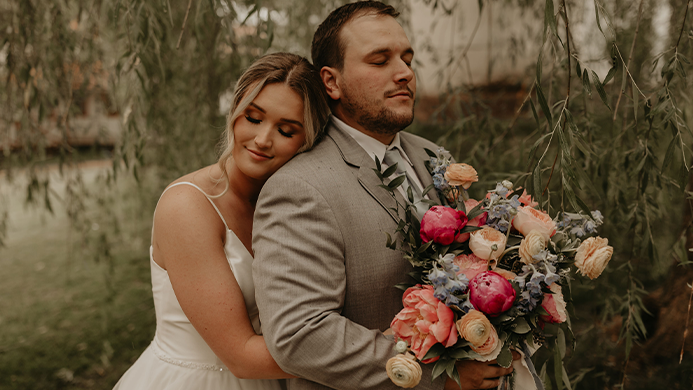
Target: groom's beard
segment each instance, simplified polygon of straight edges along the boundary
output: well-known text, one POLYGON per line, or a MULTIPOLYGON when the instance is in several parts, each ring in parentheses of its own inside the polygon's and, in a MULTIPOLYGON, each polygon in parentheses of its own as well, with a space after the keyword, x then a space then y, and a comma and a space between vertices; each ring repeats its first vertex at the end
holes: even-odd
MULTIPOLYGON (((397 133, 411 124, 414 116, 414 105, 412 104, 411 112, 398 112, 388 107, 384 106, 383 101, 378 101, 359 94, 353 95, 349 89, 343 86, 341 102, 344 110, 350 117, 355 118, 356 122, 365 129, 375 134, 392 135, 397 133)), ((397 91, 388 91, 385 96, 393 95, 397 91)), ((412 91, 407 87, 408 91, 413 95, 412 91)))

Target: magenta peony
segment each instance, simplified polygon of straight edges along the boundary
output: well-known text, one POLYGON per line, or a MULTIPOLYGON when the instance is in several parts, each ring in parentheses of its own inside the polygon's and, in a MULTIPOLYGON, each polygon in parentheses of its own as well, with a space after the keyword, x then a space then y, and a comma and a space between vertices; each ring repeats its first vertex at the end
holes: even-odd
POLYGON ((468 218, 464 212, 447 207, 441 206, 433 206, 425 213, 421 221, 420 236, 424 242, 434 241, 436 243, 443 245, 450 245, 460 234, 460 230, 467 224, 468 218))
MULTIPOLYGON (((404 308, 396 315, 391 324, 391 328, 396 336, 408 342, 412 351, 420 361, 434 344, 440 343, 447 348, 455 344, 458 338, 453 311, 434 296, 434 290, 432 286, 426 285, 417 285, 406 290, 403 296, 404 308)), ((437 357, 422 362, 427 363, 438 361, 437 357)))
MULTIPOLYGON (((482 226, 486 224, 488 212, 483 212, 467 222, 466 226, 473 226, 478 227, 482 226)), ((464 201, 467 212, 471 211, 475 207, 479 204, 479 201, 472 199, 464 201)), ((462 233, 455 241, 461 243, 466 241, 470 238, 470 233, 462 233)))
POLYGON ((469 299, 474 308, 492 317, 497 316, 510 308, 515 300, 516 293, 509 281, 494 271, 487 271, 477 275, 469 284, 469 299))

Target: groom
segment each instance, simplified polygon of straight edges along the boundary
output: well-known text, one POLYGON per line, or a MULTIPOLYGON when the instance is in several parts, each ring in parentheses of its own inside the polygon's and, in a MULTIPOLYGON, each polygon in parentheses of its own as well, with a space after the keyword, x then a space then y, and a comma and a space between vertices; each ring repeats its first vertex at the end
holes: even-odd
MULTIPOLYGON (((395 202, 372 170, 375 166, 374 155, 382 161, 390 148, 399 156, 413 187, 424 188, 433 182, 423 163, 428 157, 423 148, 435 150, 436 145, 419 137, 400 131, 412 122, 416 79, 411 66, 414 54, 405 32, 395 19, 399 14, 393 7, 374 1, 365 1, 345 5, 332 12, 316 31, 312 46, 313 61, 323 80, 333 113, 324 140, 312 150, 296 156, 267 181, 257 202, 253 232, 254 266, 253 271, 264 336, 268 349, 282 369, 301 378, 289 380, 289 389, 396 389, 386 374, 385 363, 395 354, 393 341, 382 334, 402 307, 402 292, 392 286, 406 280, 410 267, 399 252, 386 248, 386 234, 395 232, 395 202)), ((499 384, 495 378, 513 371, 484 363, 467 361, 458 363, 463 389, 493 388, 499 384)), ((422 365, 423 376, 418 388, 427 389, 460 388, 451 380, 431 380, 432 365, 422 365)))

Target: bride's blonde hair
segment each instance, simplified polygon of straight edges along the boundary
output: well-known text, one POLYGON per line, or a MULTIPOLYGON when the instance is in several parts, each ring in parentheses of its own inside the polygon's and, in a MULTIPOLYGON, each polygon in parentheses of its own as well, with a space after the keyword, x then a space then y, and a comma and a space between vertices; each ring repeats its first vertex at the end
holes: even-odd
POLYGON ((218 160, 218 165, 222 172, 222 177, 218 180, 226 181, 224 191, 215 197, 223 195, 228 189, 229 185, 228 180, 227 163, 232 154, 233 144, 233 127, 236 121, 245 111, 248 106, 266 85, 277 83, 283 83, 299 95, 303 99, 305 141, 298 153, 308 150, 318 141, 323 134, 323 129, 328 119, 330 111, 327 102, 325 89, 318 72, 308 60, 300 56, 289 53, 272 53, 264 56, 256 60, 243 74, 238 81, 234 93, 232 105, 229 112, 221 149, 222 151, 218 160))

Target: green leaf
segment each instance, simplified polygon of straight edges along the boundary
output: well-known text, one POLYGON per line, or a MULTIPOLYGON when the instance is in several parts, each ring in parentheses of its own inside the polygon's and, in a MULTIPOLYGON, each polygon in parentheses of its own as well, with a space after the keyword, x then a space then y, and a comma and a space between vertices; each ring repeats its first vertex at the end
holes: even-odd
POLYGON ((451 357, 458 360, 468 359, 471 357, 470 352, 463 348, 459 348, 454 350, 447 355, 451 357))
POLYGON ((581 66, 580 67, 580 62, 576 60, 576 73, 579 77, 582 73, 581 66))
POLYGON ((497 362, 501 367, 508 368, 512 363, 513 358, 510 349, 510 343, 506 342, 504 346, 502 348, 497 358, 497 362))
POLYGON ((387 185, 389 188, 394 190, 395 189, 401 185, 406 179, 406 175, 402 175, 397 177, 391 181, 387 185))
POLYGON ((535 168, 532 175, 533 177, 533 184, 534 196, 535 200, 539 203, 539 207, 541 207, 543 201, 542 198, 541 174, 541 165, 542 164, 538 163, 535 168))
POLYGON ((603 81, 603 85, 605 85, 613 78, 618 67, 616 62, 614 62, 614 64, 610 69, 607 74, 604 80, 603 81))
POLYGON ((544 33, 544 36, 546 36, 546 32, 547 26, 556 37, 558 37, 557 30, 554 8, 553 0, 546 0, 545 7, 544 33))
POLYGON ((638 112, 639 98, 639 92, 634 80, 632 80, 633 105, 635 122, 637 123, 638 112))
POLYGON ((537 96, 539 100, 540 106, 544 114, 548 121, 550 126, 552 126, 553 122, 552 121, 552 115, 542 89, 539 83, 536 83, 537 96))
POLYGON ((442 344, 438 343, 436 343, 431 347, 422 360, 425 360, 437 357, 441 355, 445 350, 445 348, 442 344))
POLYGON ((396 163, 391 166, 389 166, 383 173, 382 171, 382 176, 386 178, 390 177, 393 173, 394 174, 397 169, 397 163, 396 163))
POLYGON ((433 369, 432 374, 432 378, 434 379, 438 377, 443 374, 446 370, 447 366, 447 362, 450 360, 442 360, 442 359, 437 361, 433 369))
POLYGON ((628 77, 627 78, 628 73, 626 68, 624 66, 622 74, 621 91, 623 93, 625 93, 626 84, 628 77))
POLYGON ((427 148, 424 148, 424 150, 429 157, 432 157, 437 158, 437 157, 436 153, 427 148))
POLYGON ((605 38, 607 38, 606 37, 601 26, 599 11, 600 6, 597 0, 594 0, 594 4, 596 17, 597 25, 600 31, 601 31, 605 38))
POLYGON ((537 124, 537 126, 540 126, 540 124, 537 112, 534 104, 532 99, 530 97, 529 101, 532 112, 535 120, 537 124))
POLYGON ((666 151, 664 159, 661 167, 661 171, 664 172, 671 162, 673 160, 676 147, 678 143, 677 144, 678 139, 678 135, 674 137, 673 137, 666 151))
POLYGON ((608 99, 605 91, 602 84, 599 80, 599 78, 596 73, 592 70, 592 75, 594 79, 594 83, 598 93, 604 104, 611 110, 611 108, 609 104, 608 103, 608 99))
POLYGON ((591 97, 591 93, 592 93, 591 89, 591 85, 589 77, 589 75, 586 69, 585 70, 582 75, 583 86, 583 90, 591 97))
POLYGON ((513 325, 514 325, 513 332, 519 334, 525 334, 531 331, 531 328, 524 317, 518 317, 515 321, 513 325))
POLYGON ((554 367, 554 378, 556 382, 557 388, 558 390, 562 390, 563 388, 562 372, 563 370, 562 360, 559 349, 556 344, 554 347, 554 359, 553 363, 554 367))

